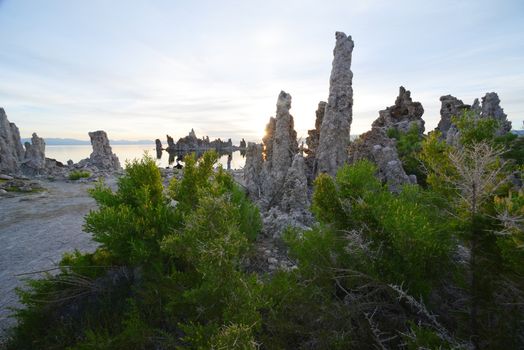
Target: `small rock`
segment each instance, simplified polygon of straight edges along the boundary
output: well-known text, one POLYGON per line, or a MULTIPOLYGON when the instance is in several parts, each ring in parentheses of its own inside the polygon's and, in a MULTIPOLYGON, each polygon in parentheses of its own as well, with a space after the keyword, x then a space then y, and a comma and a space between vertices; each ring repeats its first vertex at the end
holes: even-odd
POLYGON ((3 180, 13 180, 13 177, 5 174, 0 174, 0 179, 3 180))
POLYGON ((7 194, 7 191, 3 189, 0 189, 0 194, 7 194))

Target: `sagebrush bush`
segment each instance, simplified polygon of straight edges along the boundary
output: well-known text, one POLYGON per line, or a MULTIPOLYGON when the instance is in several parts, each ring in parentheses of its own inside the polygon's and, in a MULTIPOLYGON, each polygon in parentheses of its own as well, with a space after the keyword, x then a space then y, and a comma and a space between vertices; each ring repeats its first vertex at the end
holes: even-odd
POLYGON ((75 171, 71 171, 68 176, 69 180, 78 180, 82 178, 87 178, 91 177, 91 173, 89 171, 83 170, 73 170, 75 171))

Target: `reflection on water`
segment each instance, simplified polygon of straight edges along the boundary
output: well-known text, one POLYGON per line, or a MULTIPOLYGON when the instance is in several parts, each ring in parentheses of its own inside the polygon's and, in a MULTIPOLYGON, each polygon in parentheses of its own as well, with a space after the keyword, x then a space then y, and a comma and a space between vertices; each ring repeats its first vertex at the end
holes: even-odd
MULTIPOLYGON (((53 158, 65 163, 70 159, 76 163, 85 158, 88 158, 92 150, 91 145, 46 145, 46 157, 53 158)), ((141 159, 145 151, 151 156, 156 157, 155 144, 149 145, 116 145, 112 146, 112 150, 118 157, 123 166, 126 160, 141 159)), ((226 170, 229 162, 232 169, 240 169, 244 167, 245 163, 245 151, 236 151, 229 154, 225 153, 220 155, 219 162, 226 170)), ((160 159, 156 159, 159 167, 171 167, 176 164, 176 159, 177 155, 173 155, 173 159, 167 152, 162 152, 160 159)))

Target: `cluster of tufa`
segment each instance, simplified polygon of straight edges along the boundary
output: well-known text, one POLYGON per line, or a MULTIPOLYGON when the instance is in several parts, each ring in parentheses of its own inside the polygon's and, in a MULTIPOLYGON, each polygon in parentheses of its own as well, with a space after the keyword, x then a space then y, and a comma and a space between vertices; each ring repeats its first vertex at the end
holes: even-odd
POLYGON ((244 170, 244 182, 250 197, 257 201, 262 210, 266 232, 277 237, 286 226, 304 227, 313 221, 308 209, 310 202, 310 183, 317 174, 324 172, 334 175, 339 167, 347 162, 353 101, 351 58, 354 45, 352 38, 337 31, 328 102, 320 102, 316 115, 315 129, 308 132, 309 136, 306 141, 308 146, 306 159, 299 150, 293 117, 289 112, 291 105, 291 95, 283 91, 278 95, 276 116, 270 118, 262 144, 249 143, 247 146, 246 163, 244 170))
POLYGON ((32 134, 31 142, 27 142, 22 146, 19 130, 15 124, 8 121, 4 108, 0 108, 0 174, 18 176, 61 176, 66 177, 71 170, 80 169, 85 169, 94 174, 101 172, 109 172, 121 170, 119 159, 112 151, 107 135, 104 131, 97 131, 89 133, 93 150, 89 158, 82 160, 76 164, 71 161, 68 162, 67 166, 56 160, 45 157, 45 141, 35 133, 32 134))
MULTIPOLYGON (((404 184, 417 183, 416 176, 405 171, 397 150, 397 140, 389 136, 391 132, 398 135, 416 129, 421 139, 425 130, 425 123, 423 119, 424 109, 421 103, 412 100, 410 91, 401 86, 397 97, 393 105, 380 111, 377 119, 373 122, 371 130, 363 134, 355 141, 350 144, 350 134, 352 119, 353 96, 351 63, 354 44, 350 36, 337 31, 331 75, 328 100, 319 102, 316 113, 315 128, 309 131, 305 141, 308 148, 298 147, 293 118, 289 112, 291 105, 291 95, 282 91, 278 97, 276 116, 269 119, 262 144, 248 143, 243 179, 249 196, 258 203, 263 213, 266 231, 279 233, 286 225, 296 226, 307 225, 312 221, 308 211, 313 180, 322 172, 334 177, 338 169, 345 164, 350 164, 366 158, 377 165, 377 176, 394 192, 399 191, 404 184)), ((497 134, 502 135, 511 130, 511 124, 500 106, 500 100, 496 93, 488 93, 482 99, 482 105, 476 100, 472 106, 466 105, 460 100, 450 95, 442 96, 441 120, 437 128, 448 143, 456 143, 458 130, 453 124, 452 117, 462 115, 465 110, 473 110, 477 118, 492 117, 500 123, 497 134)))

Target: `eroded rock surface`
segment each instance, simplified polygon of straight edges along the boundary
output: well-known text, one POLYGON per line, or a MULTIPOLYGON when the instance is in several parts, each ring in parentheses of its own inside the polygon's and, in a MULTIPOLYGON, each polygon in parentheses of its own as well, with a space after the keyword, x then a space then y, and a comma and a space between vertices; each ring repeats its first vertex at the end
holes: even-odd
POLYGON ((20 163, 24 157, 24 150, 22 146, 19 130, 17 126, 13 123, 10 123, 4 109, 0 107, 0 172, 5 173, 18 173, 20 170, 20 163))
POLYGON ((281 183, 285 177, 293 161, 293 157, 298 151, 297 133, 294 129, 294 121, 289 111, 291 107, 291 96, 283 91, 281 91, 277 101, 277 107, 275 127, 275 132, 272 141, 273 144, 271 148, 272 150, 270 157, 266 158, 270 167, 274 182, 281 183))
POLYGON ((446 95, 441 97, 440 96, 441 106, 440 112, 441 118, 436 129, 440 131, 444 140, 445 138, 446 140, 449 129, 453 126, 452 118, 456 116, 461 116, 465 110, 470 110, 471 106, 464 104, 463 101, 451 95, 446 95))
POLYGON ((354 46, 351 36, 347 36, 341 32, 337 32, 330 81, 329 97, 322 123, 320 130, 319 143, 316 154, 317 169, 317 174, 323 172, 335 176, 337 169, 347 161, 347 151, 350 139, 350 130, 352 119, 353 96, 352 81, 353 74, 351 70, 352 53, 354 46))
POLYGON ((308 204, 308 191, 305 162, 303 156, 298 153, 297 133, 294 129, 294 121, 289 111, 291 107, 291 96, 283 91, 278 95, 276 118, 271 117, 266 128, 266 134, 263 140, 263 146, 249 142, 246 155, 246 165, 244 169, 244 182, 250 197, 256 201, 261 209, 266 234, 278 237, 284 228, 295 223, 304 223, 311 217, 306 215, 308 204))
POLYGON ((157 159, 160 159, 162 155, 163 148, 160 139, 156 139, 155 142, 155 147, 157 159))
POLYGON ((440 99, 442 104, 440 112, 441 119, 436 129, 442 133, 442 137, 448 144, 455 145, 459 145, 460 133, 457 127, 452 122, 452 117, 461 117, 465 112, 469 112, 475 119, 493 118, 500 124, 495 134, 499 136, 503 135, 511 131, 512 125, 500 105, 500 100, 496 92, 489 92, 482 99, 482 104, 476 98, 472 105, 465 104, 460 100, 450 95, 442 96, 440 99))
POLYGON ((247 145, 246 141, 245 141, 243 137, 240 142, 239 147, 242 149, 246 149, 247 145))
POLYGON ((36 133, 32 133, 31 143, 25 141, 25 151, 24 160, 22 164, 22 169, 25 174, 34 175, 44 174, 46 168, 45 145, 44 139, 39 137, 36 133))
POLYGON ((253 199, 259 199, 262 194, 261 172, 262 173, 264 159, 263 158, 263 145, 249 142, 247 148, 246 157, 246 161, 244 169, 244 182, 249 196, 253 199))
POLYGON ((207 150, 214 149, 218 151, 228 151, 230 152, 236 149, 232 142, 230 138, 226 141, 221 140, 220 138, 210 141, 209 137, 207 136, 200 138, 197 137, 195 132, 192 128, 187 136, 181 138, 175 143, 172 137, 167 134, 167 139, 168 147, 165 149, 168 153, 173 154, 181 152, 183 153, 196 152, 203 152, 207 150))
POLYGON ((308 177, 309 182, 312 182, 316 173, 316 156, 318 145, 319 145, 320 131, 324 116, 327 103, 328 102, 320 101, 318 107, 316 111, 315 128, 308 131, 308 136, 306 139, 307 148, 306 153, 307 153, 306 162, 308 177))
POLYGON ((308 183, 306 173, 306 167, 304 157, 299 154, 295 154, 290 168, 288 169, 282 191, 283 193, 282 199, 279 207, 285 212, 291 213, 294 212, 304 214, 309 205, 308 194, 308 183))
POLYGON ((98 131, 88 133, 90 137, 93 150, 90 156, 89 161, 90 164, 100 169, 114 170, 118 170, 121 168, 120 163, 118 158, 112 151, 107 135, 105 131, 100 130, 98 131))
POLYGON ((383 128, 373 128, 372 130, 361 135, 359 139, 352 143, 350 150, 350 164, 363 159, 369 160, 376 164, 378 169, 378 176, 381 181, 387 183, 391 191, 396 192, 400 191, 402 185, 414 182, 405 172, 397 152, 396 141, 388 137, 383 128))
POLYGON ((175 144, 173 139, 170 135, 166 135, 168 147, 167 150, 175 150, 175 144))
POLYGON ((496 92, 490 92, 485 95, 482 99, 481 118, 485 118, 492 117, 499 123, 499 127, 496 133, 498 137, 511 131, 512 123, 507 120, 507 116, 504 112, 500 105, 500 99, 496 92))
POLYGON ((422 135, 424 131, 424 121, 422 117, 424 110, 420 102, 413 102, 409 91, 402 86, 399 89, 399 94, 393 106, 388 107, 384 110, 379 111, 379 117, 372 123, 372 128, 383 128, 387 133, 387 130, 393 128, 403 133, 408 132, 415 124, 422 135))
POLYGON ((272 159, 273 147, 273 143, 276 126, 276 120, 274 117, 270 117, 268 124, 266 126, 265 130, 265 134, 262 140, 263 141, 264 149, 264 160, 268 160, 272 159))

